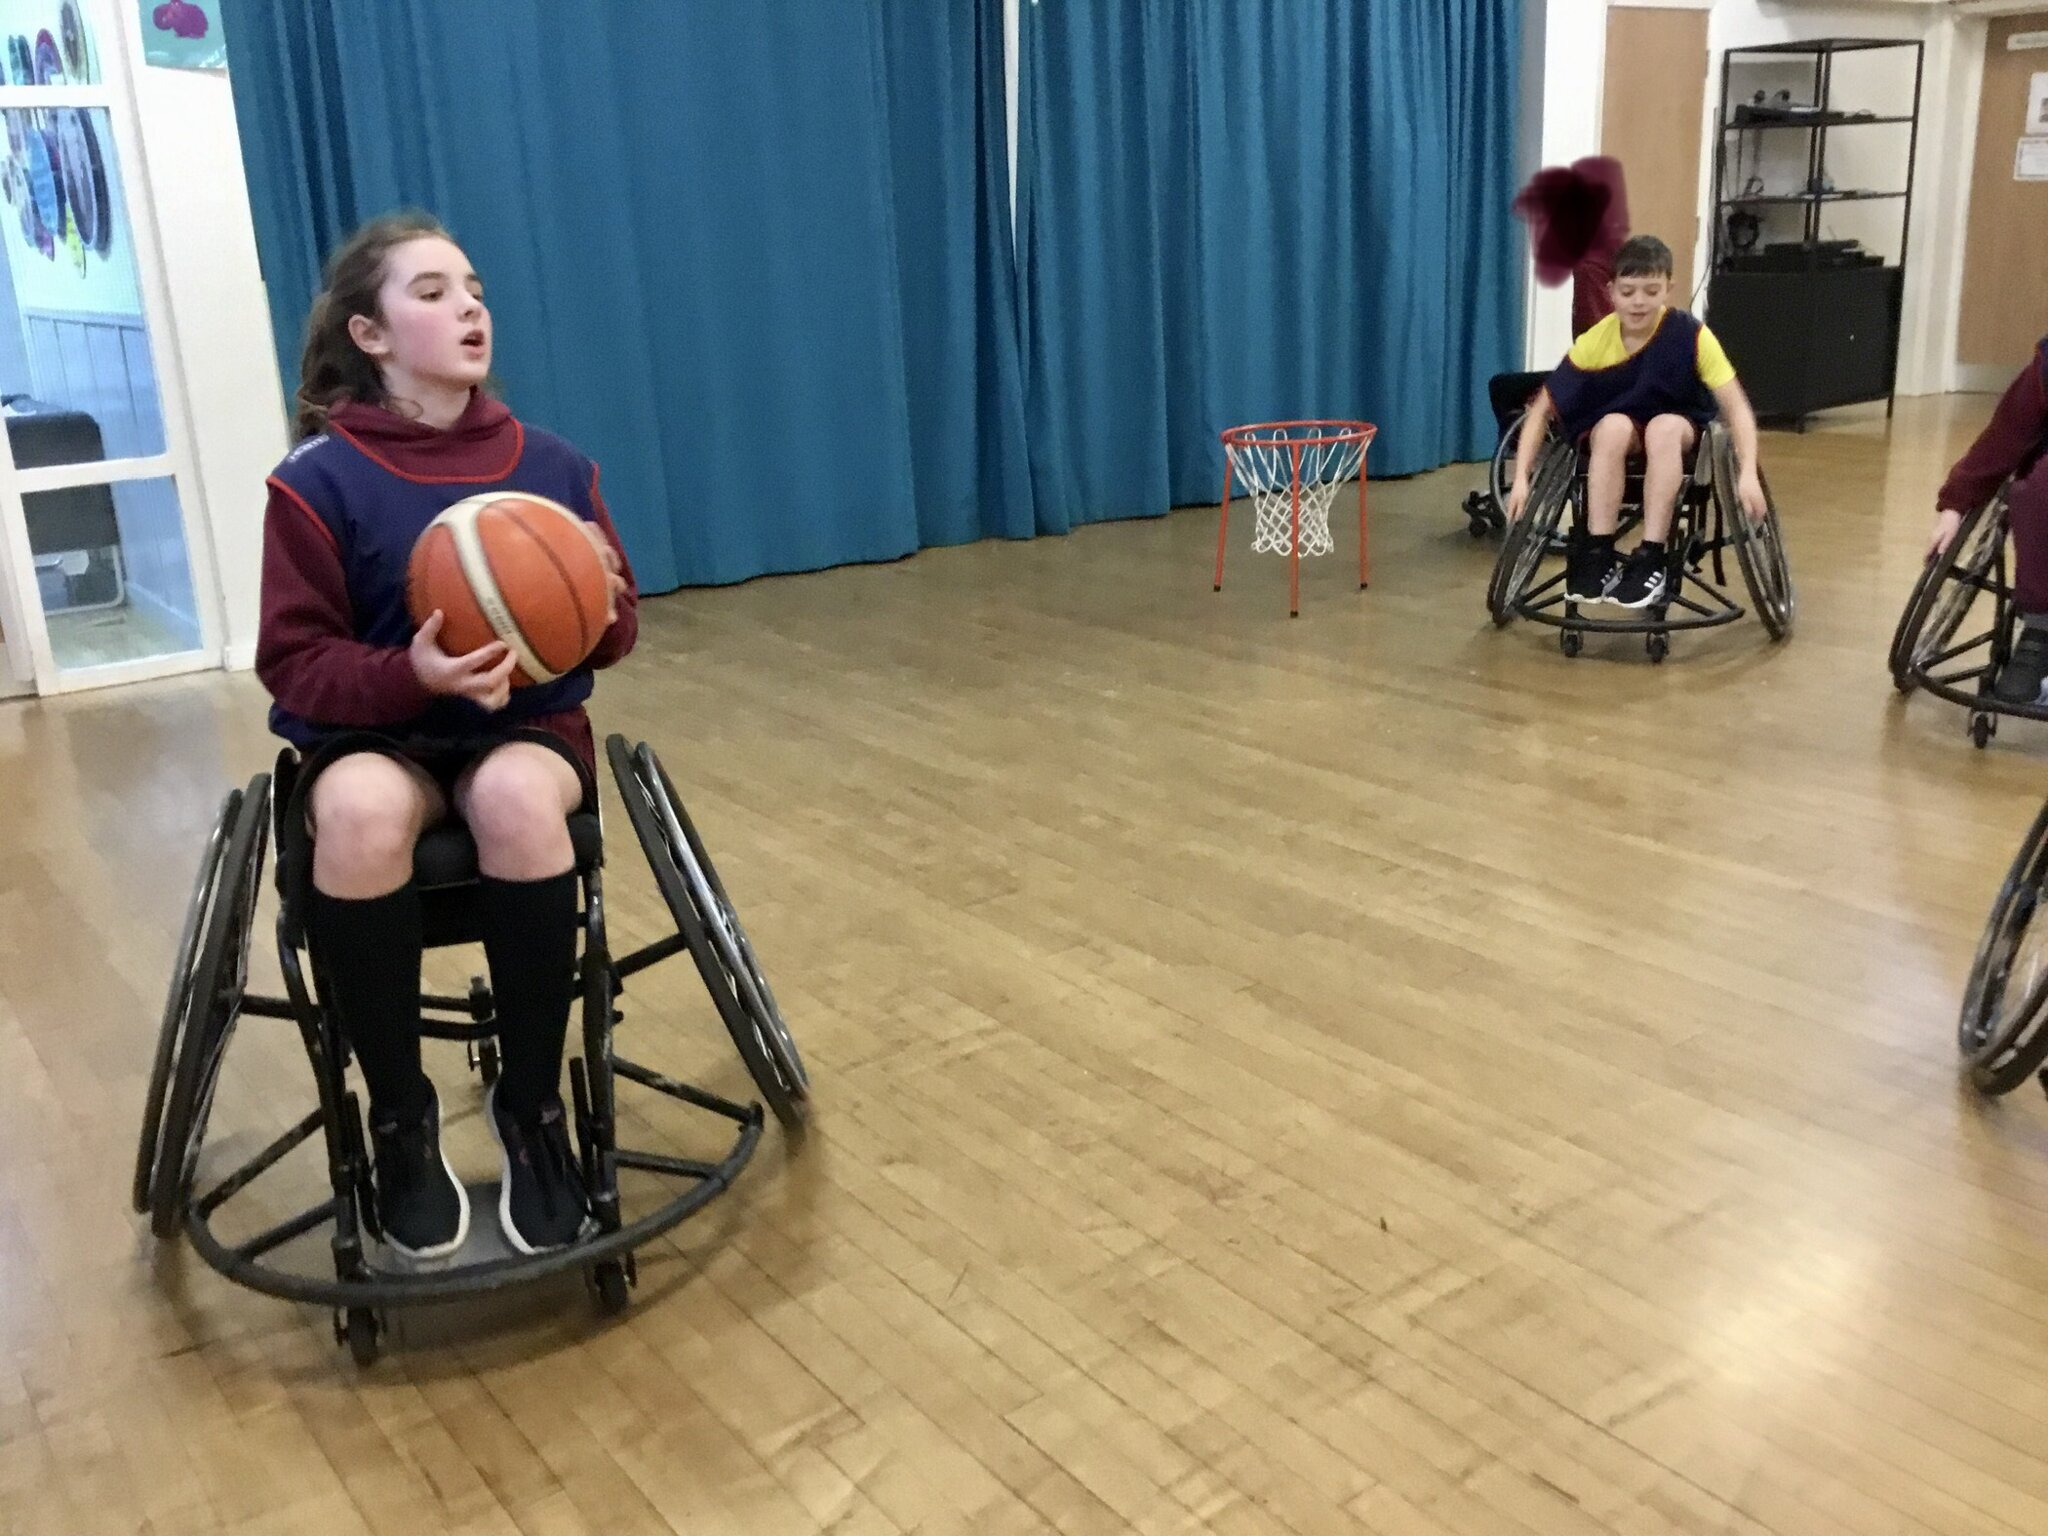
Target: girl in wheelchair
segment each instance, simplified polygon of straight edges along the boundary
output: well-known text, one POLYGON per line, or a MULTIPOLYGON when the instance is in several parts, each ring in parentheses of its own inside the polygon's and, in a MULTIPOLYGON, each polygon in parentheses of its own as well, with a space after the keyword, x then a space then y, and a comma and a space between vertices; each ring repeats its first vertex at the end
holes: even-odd
POLYGON ((268 479, 257 674, 274 699, 271 727, 306 755, 295 808, 313 835, 311 929, 329 994, 368 1087, 378 1215, 389 1246, 412 1262, 445 1259, 463 1245, 470 1221, 467 1194, 440 1150, 438 1099, 421 1063, 422 899, 413 884, 413 848, 422 832, 454 814, 477 845, 482 936, 498 1006, 502 1066, 484 1116, 503 1156, 498 1219, 513 1248, 528 1255, 572 1243, 588 1217, 558 1091, 576 967, 577 886, 566 816, 595 804, 595 747, 585 707, 593 671, 623 658, 637 638, 636 588, 590 461, 561 438, 521 423, 489 392, 492 321, 471 263, 433 219, 401 214, 372 221, 335 251, 309 318, 297 402, 298 444, 268 479), (414 628, 403 589, 411 547, 433 517, 460 498, 496 489, 542 494, 580 513, 610 575, 610 625, 587 663, 550 683, 512 688, 515 659, 499 644, 452 656, 439 646, 440 613, 414 628))
POLYGON ((2022 626, 2011 655, 1992 683, 1992 695, 2001 702, 2025 707, 2048 702, 2048 576, 2048 430, 2048 339, 2044 339, 2001 399, 1989 423, 1951 471, 1937 494, 1938 513, 1930 541, 1930 558, 1948 549, 1968 512, 1987 503, 2004 484, 2015 568, 2013 602, 2022 626))
POLYGON ((1587 527, 1575 530, 1567 565, 1565 598, 1578 604, 1607 600, 1629 609, 1652 608, 1665 600, 1670 564, 1667 544, 1690 454, 1704 425, 1721 415, 1732 438, 1739 468, 1738 497, 1752 522, 1765 518, 1768 505, 1759 474, 1757 422, 1725 353, 1710 329, 1687 312, 1668 308, 1674 261, 1668 245, 1653 236, 1637 236, 1624 243, 1614 257, 1613 313, 1579 337, 1527 411, 1517 449, 1507 511, 1510 522, 1519 518, 1529 499, 1530 475, 1555 415, 1567 440, 1585 444, 1587 455, 1587 527), (1630 459, 1640 453, 1644 462, 1642 492, 1643 539, 1624 561, 1616 546, 1630 459))

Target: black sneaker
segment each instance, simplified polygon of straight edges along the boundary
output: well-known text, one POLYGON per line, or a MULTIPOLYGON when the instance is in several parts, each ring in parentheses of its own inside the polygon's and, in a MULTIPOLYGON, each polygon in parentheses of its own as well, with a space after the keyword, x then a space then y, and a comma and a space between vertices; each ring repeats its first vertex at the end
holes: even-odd
POLYGON ((395 1114, 374 1114, 371 1127, 377 1207, 386 1245, 405 1261, 416 1264, 444 1260, 461 1248, 469 1230, 470 1210, 466 1192, 439 1147, 439 1102, 429 1085, 428 1107, 421 1119, 403 1124, 395 1114))
POLYGON ((499 1221, 508 1242, 520 1253, 531 1255, 569 1245, 581 1234, 589 1217, 585 1193, 571 1146, 562 1103, 554 1098, 532 1121, 522 1121, 500 1106, 497 1083, 487 1095, 486 1119, 502 1153, 499 1221))
POLYGON ((1620 574, 1622 561, 1611 542, 1596 543, 1586 542, 1572 545, 1567 556, 1566 599, 1576 603, 1604 602, 1620 574))
POLYGON ((2048 632, 2030 625, 2022 629, 2012 655, 1994 682, 1992 694, 1999 702, 2019 706, 2033 706, 2042 702, 2044 680, 2048 680, 2048 632))
POLYGON ((1657 605, 1664 600, 1668 582, 1666 550, 1660 546, 1653 548, 1639 547, 1628 556, 1622 567, 1619 578, 1611 593, 1611 601, 1626 609, 1640 609, 1657 605))

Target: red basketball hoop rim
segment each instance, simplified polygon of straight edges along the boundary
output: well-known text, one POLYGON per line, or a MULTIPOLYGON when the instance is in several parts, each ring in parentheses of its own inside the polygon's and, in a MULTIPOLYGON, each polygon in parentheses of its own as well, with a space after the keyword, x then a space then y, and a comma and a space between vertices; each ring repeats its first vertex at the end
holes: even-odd
POLYGON ((1280 447, 1309 449, 1357 446, 1363 451, 1376 438, 1377 426, 1366 422, 1329 419, 1306 419, 1245 424, 1225 429, 1220 435, 1225 448, 1280 447))

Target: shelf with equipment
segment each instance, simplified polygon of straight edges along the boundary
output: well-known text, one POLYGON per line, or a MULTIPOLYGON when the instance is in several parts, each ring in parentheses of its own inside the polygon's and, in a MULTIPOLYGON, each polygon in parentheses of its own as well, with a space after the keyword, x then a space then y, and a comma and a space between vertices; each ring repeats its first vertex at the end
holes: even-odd
POLYGON ((1762 418, 1799 422, 1820 410, 1882 400, 1890 411, 1895 390, 1907 244, 1910 229, 1924 60, 1923 44, 1902 39, 1830 38, 1729 49, 1723 55, 1706 312, 1762 418), (1837 214, 1858 224, 1865 238, 1835 238, 1828 225, 1837 214), (1874 82, 1882 100, 1851 110, 1843 99, 1874 82), (1864 185, 1837 186, 1831 165, 1852 165, 1864 185), (1885 129, 1900 152, 1887 153, 1885 129))

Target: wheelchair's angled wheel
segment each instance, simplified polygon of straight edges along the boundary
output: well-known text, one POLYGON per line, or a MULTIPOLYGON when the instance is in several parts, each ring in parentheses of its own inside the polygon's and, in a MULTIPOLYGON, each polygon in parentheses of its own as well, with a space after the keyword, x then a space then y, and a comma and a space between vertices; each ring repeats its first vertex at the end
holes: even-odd
POLYGON ((785 1128, 799 1128, 805 1119, 810 1086, 801 1059, 744 932, 666 772, 645 743, 629 755, 622 737, 612 736, 605 747, 629 817, 665 899, 722 1019, 758 1089, 785 1128))
POLYGON ((152 1232, 160 1239, 174 1237, 182 1220, 222 1061, 246 991, 248 952, 269 828, 269 775, 257 775, 240 795, 227 835, 182 1008, 183 1019, 161 1120, 157 1127, 154 1168, 148 1184, 152 1232))
POLYGON ((2048 915, 2042 911, 2048 894, 2048 805, 2036 817, 2011 866, 1992 909, 1970 973, 1958 1027, 1958 1046, 1974 1086, 1987 1095, 2005 1094, 2026 1081, 2048 1060, 2048 915))
POLYGON ((1782 640, 1792 633, 1796 610, 1796 599, 1784 550, 1780 518, 1766 479, 1763 484, 1767 508, 1763 520, 1752 522, 1740 503, 1739 471, 1731 441, 1726 434, 1717 434, 1714 462, 1714 492, 1720 501, 1725 526, 1729 529, 1753 608, 1772 640, 1782 640))
POLYGON ((644 743, 636 756, 661 791, 663 811, 672 814, 712 899, 704 906, 707 933, 733 983, 742 1008, 752 1025, 778 1081, 777 1088, 762 1086, 779 1118, 788 1126, 802 1121, 810 1084, 797 1047, 715 867, 666 771, 644 743))
POLYGON ((1489 612, 1497 626, 1510 622, 1551 545, 1571 496, 1576 464, 1574 451, 1567 444, 1553 443, 1546 446, 1521 517, 1509 524, 1496 563, 1487 596, 1489 612))
POLYGON ((1990 741, 1995 737, 1997 728, 1996 720, 1990 713, 1979 711, 1972 715, 1969 727, 1969 734, 1974 746, 1981 750, 1987 748, 1990 741))
POLYGON ((1965 516, 1947 549, 1929 558, 1916 581, 1894 634, 1888 660, 1895 688, 1909 694, 1917 685, 1917 674, 1946 649, 1967 616, 2000 553, 2005 535, 2005 518, 1994 510, 2000 503, 1989 503, 1975 508, 1965 516))
POLYGON ((244 791, 238 788, 225 795, 195 877, 177 949, 146 1096, 131 1195, 133 1208, 138 1215, 150 1212, 163 1110, 191 999, 203 927, 216 892, 230 832, 234 828, 244 791))

